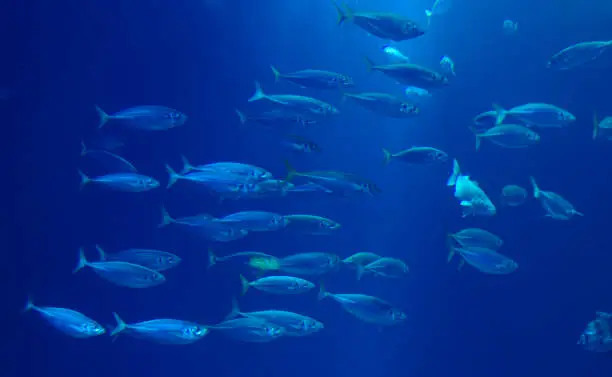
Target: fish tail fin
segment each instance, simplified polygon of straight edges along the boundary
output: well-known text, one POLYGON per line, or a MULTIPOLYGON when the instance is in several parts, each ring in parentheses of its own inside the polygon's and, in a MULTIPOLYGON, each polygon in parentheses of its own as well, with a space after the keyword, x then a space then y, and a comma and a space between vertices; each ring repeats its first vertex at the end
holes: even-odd
POLYGON ((382 148, 382 150, 384 157, 384 163, 387 164, 390 162, 392 156, 390 152, 386 148, 382 148))
POLYGON ((229 320, 237 317, 241 315, 241 314, 238 302, 236 298, 234 297, 232 297, 232 307, 230 313, 223 319, 225 320, 229 320))
POLYGON ((83 140, 81 142, 81 150, 80 155, 81 157, 86 155, 89 151, 86 146, 83 140))
POLYGON ((496 114, 496 125, 498 125, 502 124, 506 117, 508 113, 509 112, 499 105, 495 103, 492 104, 494 110, 496 114))
POLYGON ((77 265, 73 270, 73 273, 75 273, 79 271, 83 268, 87 266, 89 262, 88 262, 86 258, 84 249, 82 248, 83 247, 79 248, 79 259, 77 265))
POLYGON ((181 155, 181 161, 183 165, 183 167, 180 174, 183 175, 195 170, 194 166, 192 165, 186 157, 187 156, 181 155))
POLYGON ((162 219, 160 223, 158 224, 158 228, 162 228, 175 222, 175 219, 171 217, 167 210, 166 210, 165 206, 162 205, 161 210, 162 215, 162 219))
POLYGON ((453 244, 453 235, 448 233, 446 243, 447 248, 449 251, 449 253, 447 257, 447 263, 450 263, 453 258, 455 254, 455 248, 453 244))
POLYGON ((534 198, 538 199, 540 196, 540 192, 541 192, 534 177, 530 176, 530 181, 533 188, 533 194, 534 198))
POLYGON ((176 182, 180 179, 181 175, 175 172, 170 165, 166 164, 165 166, 166 170, 168 173, 169 177, 167 185, 167 189, 171 188, 176 182))
POLYGON ((242 275, 240 275, 241 287, 241 293, 242 295, 246 294, 250 286, 250 282, 242 275))
POLYGON ((368 71, 372 71, 376 65, 370 58, 366 56, 364 59, 366 63, 368 70, 368 71))
POLYGON ((431 10, 427 9, 426 8, 425 13, 427 20, 427 26, 430 26, 431 20, 433 14, 431 10))
POLYGON ((318 300, 322 300, 329 296, 329 294, 325 289, 324 283, 321 280, 320 284, 320 288, 319 292, 317 296, 318 300))
POLYGON ((22 313, 25 313, 33 309, 36 309, 36 307, 33 302, 33 300, 30 295, 27 297, 27 301, 22 310, 22 313))
POLYGON ((455 158, 453 161, 453 170, 451 174, 451 175, 447 181, 447 186, 451 187, 455 186, 457 179, 461 173, 460 168, 458 161, 455 158))
POLYGON ((281 77, 281 73, 272 65, 270 65, 270 69, 271 69, 274 75, 275 81, 275 83, 278 83, 280 81, 281 77))
POLYGON ((362 278, 365 272, 365 267, 360 264, 356 266, 358 267, 357 268, 356 277, 358 281, 362 278))
POLYGON ((99 123, 98 128, 101 128, 109 121, 110 117, 107 113, 98 106, 96 104, 95 108, 97 113, 99 117, 99 123))
POLYGON ((78 172, 80 176, 80 180, 79 191, 83 190, 83 189, 87 184, 91 182, 91 180, 85 173, 80 170, 78 170, 78 172))
POLYGON ((243 125, 247 122, 247 118, 244 113, 237 109, 234 110, 239 118, 240 124, 243 125))
POLYGON ((285 160, 284 163, 287 171, 287 175, 285 179, 285 182, 289 182, 298 174, 294 167, 290 164, 288 160, 285 160))
POLYGON ((103 261, 107 259, 106 253, 105 252, 101 246, 97 244, 96 246, 95 244, 96 251, 98 252, 100 261, 103 261))
POLYGON ((252 102, 266 98, 266 95, 263 90, 259 82, 257 81, 255 81, 255 93, 249 98, 248 102, 252 102))
POLYGON ((597 137, 599 128, 599 121, 597 112, 595 109, 593 116, 593 129, 592 138, 594 141, 597 137))
POLYGON ((120 317, 116 312, 112 312, 114 318, 117 323, 115 327, 110 331, 110 336, 116 337, 117 336, 128 327, 127 325, 120 317))
POLYGON ((347 15, 343 9, 335 2, 333 2, 334 5, 337 11, 337 25, 341 26, 348 17, 347 16, 347 15))

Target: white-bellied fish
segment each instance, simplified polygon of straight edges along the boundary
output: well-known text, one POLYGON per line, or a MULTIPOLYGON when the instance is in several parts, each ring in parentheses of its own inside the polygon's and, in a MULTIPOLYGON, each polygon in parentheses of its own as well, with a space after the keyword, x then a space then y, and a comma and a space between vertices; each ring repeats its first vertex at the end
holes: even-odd
POLYGON ((330 297, 340 304, 344 310, 363 321, 380 325, 393 325, 401 323, 405 321, 407 316, 403 311, 395 307, 389 303, 379 298, 363 294, 346 294, 332 293, 325 291, 324 286, 320 285, 321 290, 318 297, 320 301, 325 298, 330 297))
POLYGON ((308 252, 295 254, 279 259, 279 270, 289 274, 318 276, 328 273, 337 269, 339 265, 340 261, 339 257, 334 254, 319 252, 308 252))
POLYGON ((530 127, 545 128, 563 128, 576 121, 576 117, 568 111, 554 105, 543 103, 529 103, 517 106, 507 110, 495 104, 493 105, 496 113, 496 124, 499 125, 503 123, 507 116, 512 116, 519 119, 524 122, 526 126, 530 127))
POLYGON ((248 181, 257 181, 257 182, 273 178, 272 173, 265 169, 254 165, 236 162, 217 162, 195 166, 191 164, 185 156, 181 156, 183 167, 180 174, 186 174, 193 171, 210 172, 216 172, 222 174, 226 174, 242 178, 248 181))
POLYGON ((352 78, 348 76, 334 72, 322 70, 310 69, 306 69, 284 74, 280 73, 274 66, 270 66, 271 69, 275 77, 275 82, 283 81, 287 81, 306 88, 321 89, 330 89, 349 88, 355 86, 355 84, 352 78))
POLYGON ((287 222, 286 230, 295 231, 302 233, 316 235, 327 235, 341 228, 341 224, 331 219, 319 216, 306 214, 292 214, 283 216, 287 222))
POLYGON ((361 106, 377 114, 398 118, 410 118, 420 114, 420 109, 415 105, 405 101, 400 98, 390 94, 384 93, 369 92, 356 94, 348 93, 344 93, 344 96, 351 99, 361 106))
POLYGON ((502 188, 502 191, 500 201, 503 206, 509 206, 514 207, 522 205, 526 200, 528 196, 527 190, 522 187, 515 185, 507 185, 502 188))
POLYGON ((211 248, 208 248, 208 262, 209 260, 208 268, 212 267, 220 262, 232 261, 236 261, 241 264, 250 265, 252 258, 260 258, 269 260, 274 261, 278 264, 278 258, 263 252, 250 251, 240 252, 235 253, 225 256, 220 257, 215 254, 211 248))
POLYGON ((286 334, 286 329, 282 326, 273 323, 261 318, 251 317, 242 317, 244 318, 228 319, 216 325, 207 326, 208 330, 217 331, 237 341, 261 343, 268 342, 277 339, 286 334))
POLYGON ((572 204, 560 195, 554 192, 541 190, 533 177, 529 177, 533 188, 533 195, 535 199, 539 200, 546 213, 546 216, 556 220, 570 220, 574 215, 583 216, 585 215, 577 211, 572 204))
POLYGON ((493 250, 497 250, 503 246, 503 240, 498 236, 486 230, 478 228, 466 228, 456 233, 448 235, 450 241, 454 241, 464 248, 478 247, 493 250))
POLYGON ((187 120, 187 115, 176 110, 162 106, 139 106, 126 109, 110 115, 96 105, 96 110, 99 116, 99 129, 110 121, 119 123, 127 127, 150 131, 166 130, 172 128, 183 125, 187 120))
POLYGON ((129 173, 116 173, 90 178, 86 174, 79 170, 78 172, 80 176, 81 180, 79 189, 81 190, 86 186, 91 183, 103 186, 115 191, 128 192, 142 192, 151 190, 159 187, 159 182, 154 178, 146 176, 141 174, 128 172, 129 173))
POLYGON ((583 42, 572 45, 558 52, 551 57, 547 64, 547 68, 553 68, 559 70, 565 70, 577 67, 596 59, 600 56, 612 46, 612 40, 608 41, 595 41, 583 42))
POLYGON ((300 177, 324 187, 332 192, 340 194, 344 196, 357 193, 364 193, 372 195, 381 194, 381 189, 373 182, 365 179, 354 174, 341 172, 331 171, 297 172, 288 161, 284 161, 287 169, 287 174, 286 181, 289 182, 295 178, 300 177))
POLYGON ((256 91, 248 101, 249 102, 259 101, 264 99, 278 106, 299 113, 307 114, 311 116, 326 117, 339 114, 339 110, 332 105, 323 101, 311 97, 289 94, 283 94, 269 95, 264 92, 260 84, 256 81, 255 83, 256 91))
POLYGON ((65 334, 74 338, 88 338, 104 334, 106 331, 102 326, 92 319, 77 311, 68 308, 50 307, 37 307, 29 297, 23 312, 27 312, 33 310, 40 314, 42 318, 55 328, 65 334))
POLYGON ((313 289, 316 286, 311 282, 305 279, 289 276, 271 276, 260 278, 251 282, 242 275, 240 277, 242 288, 242 294, 244 295, 250 287, 269 293, 278 294, 300 294, 305 293, 313 289))
POLYGON ((377 276, 389 278, 400 278, 405 276, 409 271, 408 265, 403 261, 397 258, 383 257, 372 262, 364 266, 358 266, 357 279, 360 280, 364 274, 371 274, 377 276))
POLYGON ((388 150, 384 148, 382 149, 384 157, 384 162, 388 163, 392 160, 397 160, 411 164, 427 165, 437 163, 442 163, 448 161, 448 156, 444 151, 431 147, 417 147, 413 146, 413 147, 406 149, 396 153, 392 153, 388 150))
POLYGON ((150 341, 161 344, 174 344, 179 345, 190 344, 203 338, 209 331, 206 327, 193 322, 173 319, 158 319, 129 324, 124 322, 117 313, 112 313, 117 323, 116 327, 111 331, 110 335, 115 337, 121 334, 125 334, 133 337, 150 341))
POLYGON ((382 257, 377 254, 369 252, 358 252, 342 260, 341 263, 359 268, 359 266, 364 266, 382 258, 382 257))
POLYGON ((150 249, 127 249, 116 253, 108 254, 98 245, 96 245, 96 250, 98 251, 101 261, 120 261, 140 265, 155 271, 163 271, 177 266, 181 262, 181 258, 174 254, 160 250, 150 249))
POLYGON ((392 78, 398 82, 407 85, 427 89, 447 86, 449 82, 447 77, 437 72, 415 64, 407 63, 398 63, 383 65, 378 65, 368 58, 366 56, 365 60, 369 70, 372 71, 378 71, 392 78))
POLYGON ((344 10, 334 2, 338 15, 337 25, 341 25, 346 21, 350 21, 370 34, 386 40, 399 41, 407 40, 416 38, 426 33, 415 22, 402 16, 392 13, 370 12, 356 12, 351 9, 344 3, 344 10))
POLYGON ((90 262, 86 260, 84 249, 79 249, 79 260, 77 265, 73 271, 75 273, 86 267, 90 267, 94 272, 104 279, 117 285, 132 288, 146 288, 156 286, 165 282, 165 277, 160 273, 151 269, 138 265, 130 263, 118 261, 108 261, 90 262))
POLYGON ((493 250, 479 247, 461 248, 451 247, 448 258, 448 262, 450 262, 455 254, 459 254, 463 259, 458 268, 460 269, 463 265, 463 263, 467 263, 483 273, 497 275, 503 275, 515 272, 519 265, 513 260, 493 250))
POLYGON ((539 143, 540 139, 540 135, 534 131, 524 126, 507 124, 503 124, 490 128, 483 132, 474 131, 476 139, 476 150, 480 150, 481 140, 487 140, 503 148, 525 148, 531 145, 539 143))
POLYGON ((462 209, 462 217, 473 216, 492 216, 496 214, 496 207, 489 198, 476 181, 471 180, 470 177, 462 174, 460 168, 458 161, 455 159, 453 162, 453 171, 447 182, 447 186, 455 188, 454 196, 460 201, 460 205, 462 209))
POLYGON ((263 211, 242 211, 240 212, 234 213, 218 219, 218 222, 239 230, 244 230, 248 232, 258 232, 273 231, 283 229, 287 224, 287 220, 281 215, 276 213, 263 211))

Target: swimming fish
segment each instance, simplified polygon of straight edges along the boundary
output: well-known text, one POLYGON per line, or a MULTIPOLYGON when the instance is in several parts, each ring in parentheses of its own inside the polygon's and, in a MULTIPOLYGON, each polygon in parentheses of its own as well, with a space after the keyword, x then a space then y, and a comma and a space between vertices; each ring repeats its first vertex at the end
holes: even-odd
POLYGON ((451 247, 448 259, 449 263, 457 252, 462 258, 462 262, 459 267, 460 269, 464 262, 484 273, 498 275, 502 275, 512 273, 518 268, 518 264, 513 260, 495 251, 479 247, 461 248, 451 247))
POLYGON ((397 258, 383 257, 385 258, 380 258, 362 267, 358 265, 357 278, 359 281, 364 274, 369 274, 389 278, 400 278, 405 276, 409 271, 407 264, 403 261, 397 258))
POLYGON ((288 161, 284 161, 287 171, 287 176, 285 180, 289 182, 298 176, 311 182, 324 187, 330 191, 346 196, 357 193, 366 193, 372 195, 381 193, 381 189, 374 183, 354 174, 341 172, 329 171, 297 172, 288 161))
POLYGON ((383 258, 377 254, 369 252, 358 252, 342 260, 341 263, 357 267, 366 265, 371 263, 381 258, 383 258))
POLYGON ((351 99, 363 107, 381 115, 399 118, 408 118, 416 116, 420 113, 420 109, 415 105, 402 100, 401 98, 385 93, 380 93, 371 92, 367 93, 360 93, 358 94, 344 93, 344 96, 351 99))
POLYGON ((495 111, 497 115, 496 120, 496 124, 501 125, 509 114, 523 121, 528 127, 551 128, 563 128, 576 121, 576 117, 568 111, 554 105, 543 103, 528 103, 523 105, 517 106, 507 110, 504 109, 498 105, 494 104, 495 111))
POLYGON ((474 181, 468 176, 462 174, 460 168, 458 161, 455 159, 453 162, 453 171, 447 182, 447 186, 451 187, 455 186, 455 191, 454 196, 460 201, 460 205, 462 209, 462 217, 473 216, 492 216, 496 214, 496 207, 489 198, 476 181, 474 181))
POLYGON ((40 314, 42 318, 58 330, 69 336, 76 338, 87 338, 102 335, 107 331, 100 324, 81 313, 71 309, 55 307, 37 307, 29 297, 23 312, 27 312, 33 310, 40 314))
POLYGON ((559 70, 565 70, 577 67, 596 59, 600 56, 612 46, 612 40, 608 41, 595 41, 583 42, 572 45, 554 54, 548 62, 547 67, 559 70))
POLYGON ((585 350, 595 352, 608 352, 612 351, 612 314, 603 312, 596 312, 596 317, 593 321, 589 322, 587 326, 583 331, 579 338, 577 344, 582 346, 585 350))
POLYGON ((457 242, 461 247, 469 249, 473 247, 478 247, 493 250, 495 251, 502 247, 504 242, 500 237, 486 230, 478 228, 466 228, 456 233, 448 235, 449 240, 457 242))
POLYGON ((206 327, 193 322, 173 319, 158 319, 130 324, 124 322, 117 313, 112 313, 117 323, 116 327, 110 333, 111 336, 117 336, 120 334, 126 334, 133 337, 143 339, 162 344, 189 344, 201 339, 210 332, 206 327))
POLYGON ((210 330, 217 331, 235 340, 246 342, 251 342, 260 343, 269 342, 283 336, 286 332, 285 328, 261 318, 251 317, 243 317, 245 318, 228 319, 219 324, 206 327, 210 330))
POLYGON ((128 127, 150 131, 166 130, 172 128, 183 125, 187 120, 187 115, 176 110, 162 106, 139 106, 126 109, 110 115, 96 105, 96 110, 100 118, 99 125, 99 129, 110 121, 119 123, 128 127))
POLYGON ((503 187, 501 195, 501 204, 504 206, 509 206, 514 207, 522 205, 526 200, 528 196, 527 191, 523 188, 519 186, 515 185, 507 185, 503 187))
POLYGON ((297 114, 293 112, 281 109, 277 109, 264 112, 257 115, 245 115, 242 111, 235 109, 237 115, 241 124, 243 125, 250 121, 257 123, 273 130, 284 131, 297 127, 304 127, 318 123, 319 121, 313 118, 310 119, 306 116, 302 114, 297 114))
POLYGON ((287 81, 298 85, 302 87, 317 89, 330 89, 349 88, 355 86, 355 84, 352 78, 348 76, 334 72, 312 69, 307 69, 285 74, 280 73, 274 66, 270 66, 271 69, 275 77, 275 81, 287 81))
POLYGON ((260 278, 254 281, 250 282, 242 275, 240 277, 242 288, 242 294, 244 295, 250 287, 266 292, 276 294, 300 294, 308 292, 314 288, 314 284, 311 282, 300 278, 289 276, 271 276, 260 278))
POLYGON ((540 141, 540 135, 526 127, 518 125, 502 124, 491 128, 481 133, 475 133, 476 141, 476 150, 479 150, 481 144, 481 140, 487 140, 495 144, 504 148, 524 148, 537 143, 540 141))
POLYGON ((155 271, 163 271, 177 266, 181 262, 181 258, 174 254, 168 252, 152 249, 128 249, 112 254, 108 254, 98 245, 96 245, 96 250, 98 251, 101 261, 120 261, 139 265, 155 271))
POLYGON ((285 273, 299 275, 322 275, 337 269, 339 265, 340 260, 338 256, 334 254, 319 252, 308 252, 295 254, 279 259, 279 269, 285 273))
POLYGON ((88 177, 86 174, 79 170, 79 174, 81 179, 80 186, 80 191, 87 185, 91 183, 99 184, 112 190, 126 192, 142 192, 151 190, 159 187, 159 181, 153 178, 136 173, 114 173, 92 178, 88 177))
POLYGON ((417 164, 426 165, 445 162, 448 160, 448 156, 444 151, 431 147, 412 147, 396 153, 392 153, 383 147, 384 162, 388 163, 392 160, 397 160, 412 164, 417 164))
POLYGON ((431 88, 443 87, 448 85, 449 81, 447 77, 439 73, 418 65, 409 63, 396 63, 384 65, 378 65, 368 58, 366 56, 365 60, 369 70, 372 71, 379 71, 386 75, 403 84, 426 89, 431 88))
POLYGON ((530 176, 530 180, 532 184, 534 198, 539 200, 546 213, 546 216, 556 220, 570 220, 574 215, 583 216, 585 215, 578 211, 568 201, 558 194, 553 192, 540 190, 534 178, 530 176))
POLYGON ((288 110, 313 116, 325 117, 339 114, 339 110, 330 104, 314 98, 304 96, 289 94, 267 95, 263 90, 260 84, 256 80, 255 85, 256 89, 255 92, 248 101, 249 102, 259 101, 264 99, 276 105, 288 110))
POLYGON ((283 216, 287 222, 286 230, 295 231, 302 233, 314 235, 327 235, 341 228, 341 224, 331 219, 315 215, 301 214, 292 214, 283 216))
POLYGON ((234 213, 218 219, 217 222, 235 229, 250 232, 256 232, 273 231, 283 229, 288 223, 284 216, 276 213, 263 211, 242 211, 240 212, 234 213))

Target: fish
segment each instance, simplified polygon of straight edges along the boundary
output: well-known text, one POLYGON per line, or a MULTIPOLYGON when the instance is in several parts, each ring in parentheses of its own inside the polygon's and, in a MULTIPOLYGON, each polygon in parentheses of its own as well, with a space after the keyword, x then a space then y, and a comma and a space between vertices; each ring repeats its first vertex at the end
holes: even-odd
POLYGON ((402 41, 416 38, 425 34, 425 31, 418 26, 415 22, 402 16, 391 13, 369 12, 355 12, 344 3, 344 10, 334 2, 338 15, 337 25, 342 25, 345 21, 349 21, 353 23, 370 34, 386 40, 398 41, 402 41))
POLYGON ((341 263, 347 265, 351 265, 357 267, 369 264, 377 260, 383 258, 377 254, 369 252, 358 252, 342 260, 341 263))
POLYGON ((322 70, 311 69, 307 69, 285 74, 280 73, 274 66, 270 66, 275 78, 275 82, 283 81, 287 81, 306 88, 321 89, 333 89, 354 87, 355 84, 352 78, 348 76, 334 72, 322 70))
MULTIPOLYGON (((168 174, 168 179, 167 188, 171 188, 178 180, 187 180, 204 186, 214 191, 222 192, 224 187, 229 189, 235 187, 234 191, 249 192, 257 192, 257 184, 259 181, 267 178, 256 177, 255 175, 239 174, 228 170, 211 168, 207 170, 193 169, 179 174, 173 170, 167 163, 165 167, 168 174)), ((259 174, 253 171, 252 174, 259 174)))
POLYGON ((515 185, 507 185, 502 188, 501 196, 500 200, 503 206, 509 206, 514 207, 522 205, 526 200, 528 196, 527 190, 519 186, 515 185))
POLYGON ((55 307, 42 307, 36 306, 31 298, 29 298, 25 307, 24 306, 23 312, 35 311, 40 314, 43 319, 56 329, 69 336, 81 339, 93 337, 101 335, 106 332, 105 328, 94 320, 79 312, 72 309, 55 307))
POLYGON ((543 103, 528 103, 523 105, 517 106, 507 110, 496 104, 493 105, 496 113, 496 125, 501 125, 508 115, 518 118, 531 127, 546 128, 563 128, 576 121, 576 117, 568 111, 554 105, 543 103))
POLYGON ((598 58, 612 46, 612 40, 608 41, 595 41, 583 42, 572 45, 554 54, 547 63, 547 67, 558 70, 566 70, 578 67, 598 58))
POLYGON ((254 232, 273 231, 282 229, 286 226, 288 222, 282 215, 275 213, 263 211, 242 211, 217 219, 218 222, 239 230, 244 230, 248 232, 254 232))
POLYGON ((364 274, 371 274, 378 276, 389 278, 400 278, 405 276, 410 271, 406 263, 399 259, 395 258, 383 257, 385 258, 380 258, 364 266, 358 265, 357 276, 357 280, 360 280, 364 274))
POLYGON ((112 313, 117 323, 116 327, 111 331, 110 335, 116 337, 123 334, 161 344, 175 344, 177 345, 190 344, 201 339, 210 332, 206 327, 193 322, 173 319, 158 319, 129 324, 124 322, 117 313, 112 313))
POLYGON ((335 270, 338 268, 340 261, 339 257, 334 254, 319 252, 308 252, 295 254, 279 259, 279 270, 289 274, 302 275, 322 275, 335 270))
POLYGON ((593 123, 593 131, 592 136, 593 140, 602 139, 608 140, 612 140, 612 117, 609 116, 600 121, 598 117, 597 112, 594 112, 593 123))
POLYGON ((392 160, 397 160, 411 164, 430 165, 428 164, 442 163, 448 161, 448 156, 444 151, 431 147, 417 147, 413 146, 413 147, 406 149, 396 153, 391 153, 388 149, 384 148, 382 149, 384 157, 385 164, 388 164, 392 160))
POLYGON ((243 125, 250 121, 254 122, 274 130, 284 131, 298 127, 305 127, 319 123, 319 120, 312 118, 310 119, 306 116, 302 114, 298 114, 280 109, 273 110, 264 112, 260 114, 251 116, 245 115, 242 111, 235 109, 237 115, 241 124, 243 125))
POLYGON ((370 92, 368 93, 360 93, 358 94, 344 93, 345 98, 349 98, 353 100, 361 106, 375 113, 382 115, 398 118, 410 118, 420 114, 420 109, 415 105, 402 100, 401 98, 385 93, 380 93, 370 92))
POLYGON ((341 305, 344 310, 365 322, 381 325, 395 325, 404 322, 407 318, 406 313, 383 300, 376 297, 363 294, 340 294, 327 292, 321 284, 318 299, 321 300, 330 297, 341 305))
POLYGON ((451 58, 447 56, 443 56, 440 61, 440 65, 443 72, 447 75, 449 75, 456 76, 455 67, 454 63, 451 58))
POLYGON ((193 171, 208 172, 213 173, 226 174, 244 179, 249 182, 254 181, 259 182, 274 178, 271 172, 263 168, 254 165, 236 162, 217 162, 201 165, 193 166, 185 156, 181 156, 183 167, 180 174, 184 175, 193 171))
POLYGON ((108 151, 104 150, 91 150, 87 148, 83 141, 81 143, 81 156, 83 157, 88 156, 93 158, 106 168, 110 170, 113 170, 121 172, 126 172, 137 173, 137 169, 128 161, 122 157, 118 155, 108 151))
POLYGON ((612 351, 612 314, 603 312, 596 312, 596 317, 593 321, 589 322, 587 326, 583 331, 578 340, 577 344, 582 346, 583 349, 593 352, 608 352, 612 351))
POLYGON ((477 247, 484 248, 495 251, 503 246, 504 242, 500 237, 486 230, 478 228, 466 228, 456 233, 448 235, 449 241, 455 241, 463 248, 470 249, 468 248, 477 247))
POLYGON ((221 257, 217 256, 210 247, 208 250, 208 268, 209 268, 221 262, 231 261, 236 260, 244 264, 249 265, 253 258, 260 258, 278 262, 278 258, 263 252, 250 251, 240 252, 235 253, 225 256, 221 257))
POLYGON ((299 172, 293 168, 289 162, 285 160, 285 164, 287 171, 287 177, 284 179, 288 182, 297 177, 301 177, 312 183, 322 186, 331 191, 340 193, 346 195, 357 193, 366 193, 372 195, 381 193, 381 189, 374 183, 368 180, 362 178, 354 174, 332 171, 299 172))
POLYGON ((315 142, 306 138, 296 135, 285 135, 282 144, 284 146, 295 152, 306 153, 319 152, 323 149, 315 142))
POLYGON ((136 173, 114 173, 91 178, 81 171, 78 170, 81 180, 79 189, 81 190, 91 183, 100 185, 115 191, 128 192, 142 192, 152 190, 159 187, 160 183, 154 178, 136 173))
POLYGON ((118 261, 110 261, 90 262, 86 260, 84 251, 81 247, 79 251, 79 260, 77 265, 73 271, 75 273, 86 267, 92 268, 94 272, 104 279, 117 285, 132 288, 146 288, 156 286, 165 282, 165 277, 161 273, 142 266, 130 263, 118 261))
POLYGON ((524 148, 540 142, 540 135, 526 127, 518 125, 502 124, 489 129, 481 133, 475 132, 476 142, 476 150, 480 150, 481 140, 487 140, 499 146, 506 148, 524 148))
POLYGON ((241 312, 236 300, 233 300, 233 307, 231 312, 226 319, 234 318, 240 316, 240 317, 260 319, 279 326, 283 327, 285 331, 283 335, 286 336, 305 336, 313 334, 322 330, 324 327, 323 323, 313 318, 300 314, 292 312, 279 310, 269 310, 250 312, 241 312))
POLYGON ((279 271, 281 267, 280 264, 280 259, 275 257, 272 258, 259 256, 254 256, 249 259, 248 264, 251 267, 257 270, 261 273, 261 272, 272 271, 279 271))
POLYGON ((176 127, 181 126, 187 121, 188 117, 183 113, 174 109, 162 106, 139 106, 126 109, 110 115, 96 105, 96 110, 99 117, 99 123, 98 128, 102 128, 110 121, 117 122, 128 127, 142 130, 153 131, 167 130, 176 127))
POLYGON ((252 317, 242 317, 244 318, 228 319, 216 325, 208 326, 208 330, 218 331, 231 338, 238 341, 261 343, 269 342, 279 338, 286 334, 286 329, 279 325, 272 323, 260 318, 252 317))
POLYGON ((308 292, 314 288, 314 284, 307 280, 290 276, 271 276, 260 278, 254 281, 250 282, 242 275, 240 277, 242 288, 242 294, 244 295, 250 287, 269 293, 278 294, 300 294, 308 292))
POLYGON ((283 216, 287 222, 286 228, 291 231, 295 231, 313 235, 328 235, 341 228, 341 224, 331 219, 315 215, 301 214, 292 214, 283 216))
POLYGON ((461 173, 460 167, 458 162, 455 158, 453 161, 453 170, 451 175, 447 181, 447 186, 451 187, 455 186, 455 191, 454 196, 459 200, 462 211, 462 217, 466 217, 471 215, 476 216, 492 216, 496 214, 496 208, 485 192, 480 188, 479 184, 468 176, 461 173))
POLYGON ((487 274, 502 275, 508 274, 514 272, 518 268, 518 264, 513 260, 495 251, 479 247, 461 248, 451 247, 448 259, 449 263, 455 254, 459 254, 462 258, 462 261, 459 267, 460 269, 465 262, 482 272, 487 274))
POLYGON ((396 63, 384 65, 378 65, 368 58, 366 56, 365 60, 369 70, 382 72, 384 74, 405 85, 414 86, 425 89, 443 87, 448 85, 449 81, 446 76, 434 71, 418 65, 409 63, 396 63))
POLYGON ((405 55, 402 53, 396 48, 389 45, 385 45, 382 47, 382 51, 386 54, 393 60, 395 60, 401 62, 410 62, 410 58, 405 55))
POLYGON ((546 213, 546 216, 556 220, 569 220, 575 216, 584 216, 584 214, 576 210, 573 205, 560 195, 554 192, 541 190, 537 184, 535 178, 529 177, 533 188, 533 195, 535 199, 539 200, 546 213))
POLYGON ((96 245, 96 250, 98 251, 101 261, 120 261, 139 265, 158 272, 167 270, 175 267, 181 262, 181 258, 174 254, 168 252, 152 249, 127 249, 116 253, 110 254, 105 253, 103 249, 98 245, 96 245))
POLYGON ((431 18, 435 15, 440 15, 445 13, 449 11, 452 5, 452 0, 435 0, 433 5, 432 5, 431 9, 426 9, 425 14, 427 18, 427 25, 429 26, 431 23, 431 18))
POLYGON ((297 113, 306 114, 312 116, 327 117, 336 115, 340 113, 338 109, 332 105, 323 101, 311 97, 289 94, 285 94, 269 95, 264 92, 259 82, 255 81, 255 92, 247 102, 252 102, 262 100, 266 100, 285 109, 293 111, 297 113))
POLYGON ((245 237, 248 235, 248 231, 244 229, 240 229, 233 227, 231 223, 224 223, 212 215, 206 214, 201 214, 175 219, 171 217, 162 205, 162 221, 158 224, 158 228, 164 227, 170 224, 177 224, 186 226, 210 240, 221 242, 227 242, 237 240, 245 237))

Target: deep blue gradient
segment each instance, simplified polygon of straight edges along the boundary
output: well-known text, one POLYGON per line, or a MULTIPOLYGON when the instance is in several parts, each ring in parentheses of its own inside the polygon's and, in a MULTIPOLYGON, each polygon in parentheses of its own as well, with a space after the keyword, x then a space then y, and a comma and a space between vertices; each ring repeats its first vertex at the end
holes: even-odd
MULTIPOLYGON (((385 91, 401 95, 402 87, 378 72, 368 72, 363 57, 383 62, 382 42, 349 23, 337 27, 335 10, 328 0, 214 0, 144 1, 92 0, 44 1, 15 4, 14 37, 7 45, 17 63, 13 68, 6 56, 6 83, 15 94, 1 105, 8 116, 5 127, 14 155, 7 158, 4 185, 14 191, 7 205, 5 256, 5 328, 2 376, 158 376, 325 377, 338 376, 439 377, 455 375, 479 377, 554 376, 609 376, 612 372, 611 357, 582 351, 575 343, 584 326, 598 311, 612 311, 612 225, 612 145, 590 140, 592 111, 611 116, 612 58, 609 54, 583 68, 562 73, 545 70, 546 61, 554 52, 579 41, 611 39, 612 6, 602 1, 457 0, 449 13, 434 19, 428 35, 397 45, 416 62, 435 69, 442 54, 454 58, 458 75, 448 88, 437 90, 418 118, 405 121, 378 117, 347 101, 337 93, 318 93, 284 83, 275 84, 269 64, 284 72, 307 68, 326 69, 352 75, 362 91, 385 91), (18 314, 29 293, 38 304, 78 309, 104 324, 111 324, 114 310, 128 322, 167 317, 216 324, 230 311, 232 297, 239 294, 239 280, 235 270, 221 267, 206 271, 208 243, 176 228, 157 229, 162 202, 174 217, 206 212, 219 216, 246 209, 325 215, 343 224, 342 230, 330 237, 270 233, 256 234, 239 241, 214 246, 219 256, 245 250, 258 250, 280 256, 307 251, 329 251, 345 257, 360 250, 406 259, 412 269, 406 280, 357 280, 346 270, 325 280, 331 292, 360 292, 380 296, 408 311, 408 323, 381 331, 346 314, 333 300, 317 302, 315 294, 303 297, 273 297, 254 290, 240 301, 245 311, 273 308, 301 312, 325 322, 325 330, 311 337, 282 339, 268 344, 240 344, 213 334, 191 346, 164 346, 122 337, 112 343, 109 337, 85 340, 69 339, 45 325, 34 313, 18 314), (110 113, 134 105, 157 104, 177 108, 190 116, 186 126, 161 133, 119 132, 128 142, 123 155, 142 172, 166 182, 165 162, 179 170, 181 153, 195 163, 236 160, 265 167, 281 178, 285 173, 282 160, 289 157, 298 170, 325 169, 352 172, 374 180, 383 188, 382 196, 347 199, 298 197, 222 203, 187 184, 140 194, 113 193, 90 187, 79 193, 77 168, 85 167, 79 155, 81 140, 91 140, 97 133, 95 103, 110 113), (458 204, 445 184, 451 164, 427 168, 382 163, 381 147, 395 151, 415 145, 430 145, 447 151, 496 200, 504 184, 528 185, 528 175, 536 176, 541 188, 559 192, 586 215, 564 223, 547 219, 533 198, 521 208, 501 208, 495 218, 461 218, 458 204), (256 79, 267 92, 309 94, 338 105, 342 116, 306 132, 325 148, 321 155, 294 157, 278 147, 272 136, 249 124, 241 127, 233 109, 254 110, 247 103, 256 79), (549 102, 571 110, 579 120, 567 130, 545 132, 540 146, 522 150, 505 150, 486 143, 475 153, 473 136, 467 128, 476 114, 488 110, 494 102, 508 107, 527 102, 549 102), (168 281, 160 287, 142 290, 121 289, 103 281, 88 269, 72 275, 80 245, 93 257, 95 243, 111 251, 132 247, 153 247, 178 253, 184 264, 166 274, 168 281), (483 227, 505 238, 504 252, 520 264, 516 274, 489 277, 468 267, 460 272, 446 262, 446 234, 470 226, 483 227), (501 26, 506 17, 519 22, 518 34, 505 37, 501 26)), ((423 23, 430 1, 350 0, 353 9, 395 11, 423 23)))

